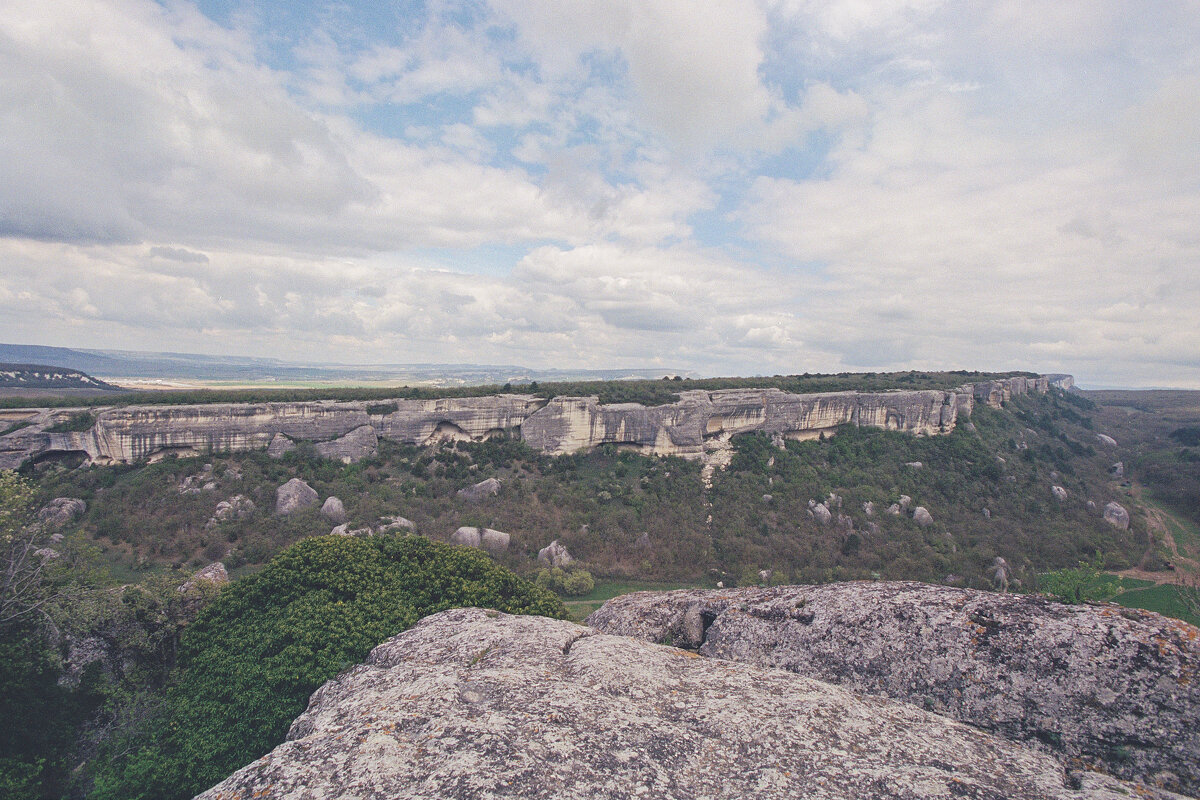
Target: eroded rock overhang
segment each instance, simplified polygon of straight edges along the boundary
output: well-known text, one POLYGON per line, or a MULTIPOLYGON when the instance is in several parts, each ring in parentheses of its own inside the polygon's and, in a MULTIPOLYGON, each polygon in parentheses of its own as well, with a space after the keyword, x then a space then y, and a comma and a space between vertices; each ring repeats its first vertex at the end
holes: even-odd
MULTIPOLYGON (((43 409, 31 414, 28 425, 0 438, 0 468, 16 468, 29 461, 73 453, 94 463, 127 463, 171 454, 188 455, 265 450, 275 436, 330 444, 355 432, 406 444, 425 445, 447 440, 480 441, 496 435, 518 436, 539 452, 555 455, 573 453, 608 444, 632 448, 649 455, 703 458, 707 441, 755 431, 796 439, 816 438, 848 424, 902 431, 918 435, 935 435, 952 431, 960 419, 968 418, 976 402, 998 407, 1016 395, 1047 392, 1051 382, 1045 377, 1018 377, 966 385, 950 391, 843 392, 796 394, 773 389, 684 390, 676 403, 649 407, 634 403, 601 404, 596 396, 543 398, 519 394, 425 400, 135 406, 91 409, 96 423, 88 430, 60 434, 49 431, 79 409, 43 409)), ((324 449, 338 455, 343 449, 332 445, 324 449)))

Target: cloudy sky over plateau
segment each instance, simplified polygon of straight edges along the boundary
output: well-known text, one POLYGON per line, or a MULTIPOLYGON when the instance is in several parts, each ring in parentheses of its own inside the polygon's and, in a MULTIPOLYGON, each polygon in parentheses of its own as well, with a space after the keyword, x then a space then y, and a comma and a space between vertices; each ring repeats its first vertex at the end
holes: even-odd
POLYGON ((308 361, 517 363, 535 367, 658 367, 724 375, 922 368, 1014 368, 1073 372, 1084 384, 1200 386, 1200 1, 742 0, 513 0, 324 3, 274 0, 0 0, 0 342, 269 356, 308 361))

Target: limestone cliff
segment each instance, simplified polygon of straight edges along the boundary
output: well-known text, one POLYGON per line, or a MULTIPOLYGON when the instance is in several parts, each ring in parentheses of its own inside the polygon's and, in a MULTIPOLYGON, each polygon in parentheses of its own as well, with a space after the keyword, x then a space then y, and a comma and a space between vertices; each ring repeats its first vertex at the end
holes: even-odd
POLYGON ((545 618, 516 617, 478 609, 458 609, 434 615, 375 648, 367 660, 319 688, 280 746, 198 797, 208 800, 263 798, 697 798, 1004 798, 1019 799, 1166 797, 1166 792, 1128 785, 1096 773, 1068 773, 1054 757, 904 703, 856 694, 842 688, 784 671, 719 660, 545 618))
POLYGON ((1048 379, 1019 377, 964 386, 954 391, 847 392, 794 394, 775 389, 684 391, 676 403, 651 407, 635 404, 599 404, 597 397, 557 397, 551 400, 516 394, 430 400, 398 400, 375 403, 334 402, 137 406, 94 409, 96 421, 91 430, 57 434, 48 430, 70 415, 71 410, 45 410, 31 417, 28 426, 0 437, 0 468, 16 468, 26 461, 58 453, 81 453, 95 463, 129 462, 166 455, 265 450, 276 436, 313 441, 324 456, 349 462, 372 453, 377 439, 422 445, 448 439, 479 440, 501 433, 520 436, 540 453, 565 454, 606 444, 635 448, 647 454, 703 458, 707 443, 754 430, 792 438, 815 438, 847 423, 929 435, 952 431, 960 417, 968 417, 976 401, 998 406, 1017 394, 1048 391, 1048 379))
POLYGON ((1106 606, 1069 606, 1037 598, 911 583, 866 583, 631 594, 610 601, 587 620, 599 630, 697 649, 702 655, 783 669, 858 691, 909 701, 1014 740, 1039 742, 1080 763, 1130 779, 1139 780, 1200 794, 1200 631, 1186 623, 1149 612, 1106 606))

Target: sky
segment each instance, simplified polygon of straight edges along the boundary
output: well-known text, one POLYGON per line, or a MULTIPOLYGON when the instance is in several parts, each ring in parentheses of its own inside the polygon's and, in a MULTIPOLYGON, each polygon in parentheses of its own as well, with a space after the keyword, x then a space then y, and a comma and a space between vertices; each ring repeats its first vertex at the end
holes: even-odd
POLYGON ((824 0, 479 0, 475 2, 252 0, 0 0, 0 342, 190 352, 348 363, 470 362, 549 368, 657 368, 718 376, 913 369, 1019 369, 1072 373, 1083 385, 1200 387, 1200 1, 824 0))

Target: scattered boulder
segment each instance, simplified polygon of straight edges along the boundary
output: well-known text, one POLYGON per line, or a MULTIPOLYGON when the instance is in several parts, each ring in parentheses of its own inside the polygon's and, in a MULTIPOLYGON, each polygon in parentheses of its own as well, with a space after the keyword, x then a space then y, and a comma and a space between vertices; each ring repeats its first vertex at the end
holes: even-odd
POLYGON ((503 554, 508 550, 510 543, 512 537, 508 533, 488 528, 485 528, 480 531, 480 546, 486 551, 494 556, 503 554))
POLYGON ((914 703, 1013 740, 1044 743, 1065 757, 1132 780, 1140 780, 1190 794, 1200 793, 1200 738, 1195 725, 1200 709, 1200 630, 1183 622, 1146 611, 1082 605, 1068 606, 1035 596, 1003 594, 906 582, 860 582, 839 584, 711 591, 639 592, 610 600, 587 621, 604 632, 698 648, 700 655, 781 668, 858 691, 914 703), (708 620, 701 640, 685 637, 684 617, 690 613, 708 620))
POLYGON ((1105 434, 1097 434, 1097 440, 1102 444, 1111 447, 1117 447, 1117 442, 1112 437, 1105 434))
POLYGON ((335 527, 330 531, 330 535, 347 536, 371 536, 374 532, 369 528, 365 528, 351 529, 348 523, 344 523, 335 527))
POLYGON ((276 490, 276 514, 287 515, 299 510, 315 506, 318 501, 318 494, 304 481, 298 478, 293 478, 276 490))
MULTIPOLYGON (((575 559, 571 555, 566 546, 562 544, 556 539, 547 546, 539 550, 537 558, 538 562, 552 568, 557 567, 565 567, 573 563, 575 559)), ((646 538, 647 547, 649 543, 649 538, 647 534, 643 534, 646 538)))
POLYGON ((901 512, 901 508, 899 504, 893 503, 885 510, 886 514, 898 516, 901 512))
POLYGON ((769 569, 765 569, 763 570, 759 570, 758 575, 761 584, 768 584, 770 580, 773 575, 773 570, 769 569))
POLYGON ((1087 509, 1093 512, 1097 510, 1097 506, 1095 502, 1091 500, 1088 500, 1086 505, 1087 509))
POLYGON ((830 509, 838 508, 842 508, 842 497, 835 493, 831 492, 825 501, 825 505, 830 509))
POLYGON ((772 504, 774 499, 772 494, 763 494, 761 498, 763 503, 768 504, 772 504))
POLYGON ((874 516, 876 509, 875 504, 871 501, 867 501, 862 504, 863 512, 869 517, 874 516))
POLYGON ((910 468, 917 469, 922 469, 924 466, 923 462, 919 461, 914 461, 912 462, 905 462, 905 466, 910 468))
POLYGON ((33 551, 33 555, 38 558, 42 559, 43 562, 60 558, 60 553, 52 548, 44 547, 33 551))
POLYGON ((1124 530, 1128 530, 1130 523, 1130 516, 1127 510, 1122 506, 1113 500, 1105 506, 1103 513, 1104 520, 1115 526, 1124 530))
POLYGON ((343 502, 337 496, 329 496, 323 504, 320 511, 321 515, 330 521, 336 524, 340 524, 346 522, 347 517, 343 502))
POLYGON ((60 527, 78 519, 86 512, 86 503, 83 499, 64 497, 60 497, 52 500, 36 512, 36 518, 48 528, 60 527))
POLYGON ((500 555, 507 551, 511 538, 509 534, 493 529, 464 526, 457 529, 450 537, 451 543, 482 549, 492 555, 500 555))
POLYGON ((816 503, 811 506, 808 513, 821 525, 829 525, 832 520, 832 514, 828 506, 823 503, 816 503))
POLYGON ((378 437, 374 428, 369 425, 363 425, 332 441, 315 443, 315 448, 318 454, 323 458, 340 461, 345 464, 355 463, 363 459, 374 456, 378 449, 378 437))
POLYGON ((1082 772, 1077 790, 1064 785, 1064 768, 1052 755, 1004 740, 905 703, 857 695, 850 690, 778 670, 697 657, 677 649, 597 632, 565 621, 475 609, 452 609, 428 617, 374 649, 365 663, 340 674, 313 693, 306 711, 293 722, 285 742, 199 796, 198 800, 238 797, 331 797, 612 798, 821 798, 825 800, 982 797, 1020 800, 1125 798, 1132 788, 1108 776, 1082 772))
POLYGON ((835 528, 843 532, 852 532, 854 529, 854 524, 852 518, 839 512, 836 516, 835 524, 835 528))
POLYGON ((1058 485, 1053 485, 1049 488, 1055 500, 1061 503, 1067 500, 1068 494, 1067 490, 1063 487, 1058 485))
POLYGON ((212 528, 223 522, 246 519, 253 515, 256 508, 252 500, 245 495, 239 494, 217 503, 213 516, 206 523, 206 528, 212 528))
POLYGON ((927 527, 932 524, 934 521, 929 511, 924 506, 917 506, 913 512, 913 518, 916 523, 923 527, 927 527))
POLYGON ((912 500, 910 496, 906 495, 901 495, 898 504, 900 508, 906 510, 911 506, 912 500))
POLYGON ((208 565, 194 573, 188 580, 178 587, 179 592, 185 594, 193 592, 203 583, 207 583, 218 586, 227 585, 230 581, 226 567, 222 562, 218 561, 208 565))
POLYGON ((478 502, 488 497, 498 495, 502 485, 498 479, 491 477, 472 486, 458 490, 457 496, 469 502, 478 502))
POLYGON ((982 512, 983 516, 987 519, 990 519, 992 515, 990 509, 985 507, 982 512))
POLYGON ((268 456, 275 459, 279 459, 296 448, 296 443, 282 433, 276 433, 268 445, 267 452, 268 456))
POLYGON ((395 533, 403 530, 411 532, 416 532, 416 524, 412 521, 401 516, 387 516, 380 519, 380 524, 376 526, 375 531, 380 534, 395 533))
POLYGON ((1125 471, 1123 461, 1119 461, 1111 465, 1109 472, 1113 477, 1120 478, 1124 477, 1125 471))

